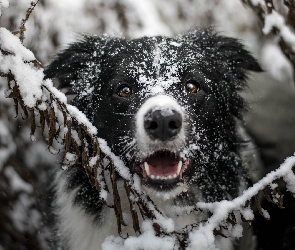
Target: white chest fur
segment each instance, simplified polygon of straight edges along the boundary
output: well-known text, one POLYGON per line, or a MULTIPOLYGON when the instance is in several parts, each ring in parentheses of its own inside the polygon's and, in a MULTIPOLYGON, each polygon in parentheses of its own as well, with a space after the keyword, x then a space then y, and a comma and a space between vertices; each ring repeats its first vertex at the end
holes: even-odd
MULTIPOLYGON (((59 233, 62 240, 67 246, 68 250, 100 250, 102 244, 108 236, 113 235, 118 236, 117 221, 114 210, 107 207, 103 208, 101 219, 99 223, 94 222, 94 216, 91 216, 84 211, 81 207, 72 205, 73 198, 77 190, 73 190, 70 195, 64 192, 63 189, 65 181, 60 178, 58 186, 59 186, 57 194, 58 195, 57 204, 58 209, 57 209, 60 222, 59 233)), ((205 219, 205 215, 201 213, 192 213, 188 215, 182 215, 178 217, 174 217, 173 219, 176 226, 182 227, 199 221, 205 219)), ((119 181, 118 188, 121 199, 121 204, 123 212, 127 222, 129 217, 131 218, 130 212, 130 207, 123 185, 119 181)), ((164 212, 166 208, 172 206, 172 200, 164 200, 157 197, 151 197, 158 208, 164 212)), ((135 235, 132 225, 132 220, 129 219, 129 223, 121 229, 123 234, 135 235)), ((230 242, 227 239, 222 245, 226 244, 225 248, 222 246, 221 249, 231 250, 230 242)), ((143 222, 140 219, 140 224, 143 222)))

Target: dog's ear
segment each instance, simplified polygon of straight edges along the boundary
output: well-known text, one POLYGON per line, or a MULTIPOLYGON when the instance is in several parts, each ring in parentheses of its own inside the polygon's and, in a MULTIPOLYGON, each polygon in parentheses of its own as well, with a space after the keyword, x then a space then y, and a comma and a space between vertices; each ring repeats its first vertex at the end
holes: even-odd
POLYGON ((193 44, 195 49, 203 56, 201 68, 211 80, 211 85, 215 90, 213 92, 217 99, 220 103, 220 107, 223 107, 223 110, 241 119, 242 114, 241 111, 247 107, 242 97, 241 98, 238 91, 243 89, 246 85, 247 75, 247 71, 254 71, 259 72, 263 71, 258 61, 245 49, 243 45, 238 39, 222 36, 214 32, 212 28, 202 30, 194 30, 181 38, 193 44))
POLYGON ((80 95, 86 92, 94 86, 98 79, 100 71, 100 67, 103 53, 103 48, 107 40, 103 37, 84 35, 81 40, 72 44, 66 49, 59 53, 50 65, 44 70, 45 78, 52 78, 58 80, 59 89, 67 88, 67 94, 75 94, 80 95))
POLYGON ((245 73, 247 70, 259 72, 263 71, 258 61, 245 49, 243 45, 238 39, 222 36, 218 34, 211 28, 208 28, 204 30, 193 30, 181 38, 191 42, 192 42, 201 53, 201 55, 203 51, 207 58, 213 58, 221 63, 232 72, 237 72, 245 73))
POLYGON ((220 54, 221 58, 226 62, 231 69, 235 69, 239 70, 240 69, 254 71, 259 72, 263 71, 258 61, 245 49, 243 45, 238 39, 227 37, 221 36, 217 36, 217 53, 220 54))
POLYGON ((223 93, 225 100, 227 100, 227 109, 235 116, 242 119, 242 113, 239 111, 247 109, 247 105, 243 99, 236 90, 242 90, 246 85, 247 75, 247 71, 263 72, 263 71, 259 63, 250 53, 238 39, 216 35, 216 50, 215 52, 219 61, 220 65, 223 65, 223 77, 222 82, 227 83, 218 85, 217 88, 222 92, 221 88, 227 89, 223 93))

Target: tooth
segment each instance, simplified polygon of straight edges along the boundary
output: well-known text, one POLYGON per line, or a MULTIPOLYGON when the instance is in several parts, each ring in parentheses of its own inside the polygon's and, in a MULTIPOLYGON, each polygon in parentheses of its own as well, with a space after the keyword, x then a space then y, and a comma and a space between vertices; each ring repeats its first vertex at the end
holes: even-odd
POLYGON ((171 177, 176 178, 177 176, 177 174, 175 174, 171 177))
POLYGON ((149 176, 152 178, 150 179, 155 179, 155 176, 153 175, 149 176))
POLYGON ((146 172, 148 176, 150 176, 150 172, 148 163, 146 162, 144 162, 144 167, 146 172))
POLYGON ((182 161, 179 161, 178 165, 177 174, 178 175, 179 175, 182 167, 182 161))
POLYGON ((156 176, 156 179, 159 180, 160 178, 160 176, 156 176))
POLYGON ((166 178, 171 179, 174 177, 171 175, 166 178))

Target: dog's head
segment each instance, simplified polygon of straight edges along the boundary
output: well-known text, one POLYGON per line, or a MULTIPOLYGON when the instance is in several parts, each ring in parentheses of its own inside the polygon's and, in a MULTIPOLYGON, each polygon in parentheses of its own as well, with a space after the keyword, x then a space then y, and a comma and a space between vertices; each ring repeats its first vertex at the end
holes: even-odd
POLYGON ((245 85, 246 70, 261 71, 259 64, 243 47, 236 39, 219 36, 208 30, 192 32, 175 38, 163 37, 144 37, 139 39, 129 40, 118 38, 87 36, 81 41, 73 44, 59 55, 45 71, 46 77, 59 79, 60 88, 68 88, 69 92, 76 95, 72 103, 84 112, 98 129, 98 136, 106 140, 115 154, 119 155, 129 168, 140 176, 143 185, 161 193, 181 192, 191 185, 197 185, 207 195, 207 200, 222 199, 237 192, 238 181, 242 166, 238 152, 238 138, 235 119, 240 117, 245 105, 238 93, 245 85))

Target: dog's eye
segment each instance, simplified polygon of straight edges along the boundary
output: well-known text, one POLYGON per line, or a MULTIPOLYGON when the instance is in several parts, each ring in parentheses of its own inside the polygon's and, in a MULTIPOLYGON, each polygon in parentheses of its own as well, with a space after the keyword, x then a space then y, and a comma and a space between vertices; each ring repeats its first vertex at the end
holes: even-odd
POLYGON ((118 96, 123 97, 128 97, 130 96, 132 92, 130 87, 125 85, 126 86, 123 86, 119 87, 117 92, 118 96))
POLYGON ((197 83, 193 81, 189 81, 185 83, 184 88, 186 92, 191 93, 195 93, 199 91, 199 87, 197 83))

